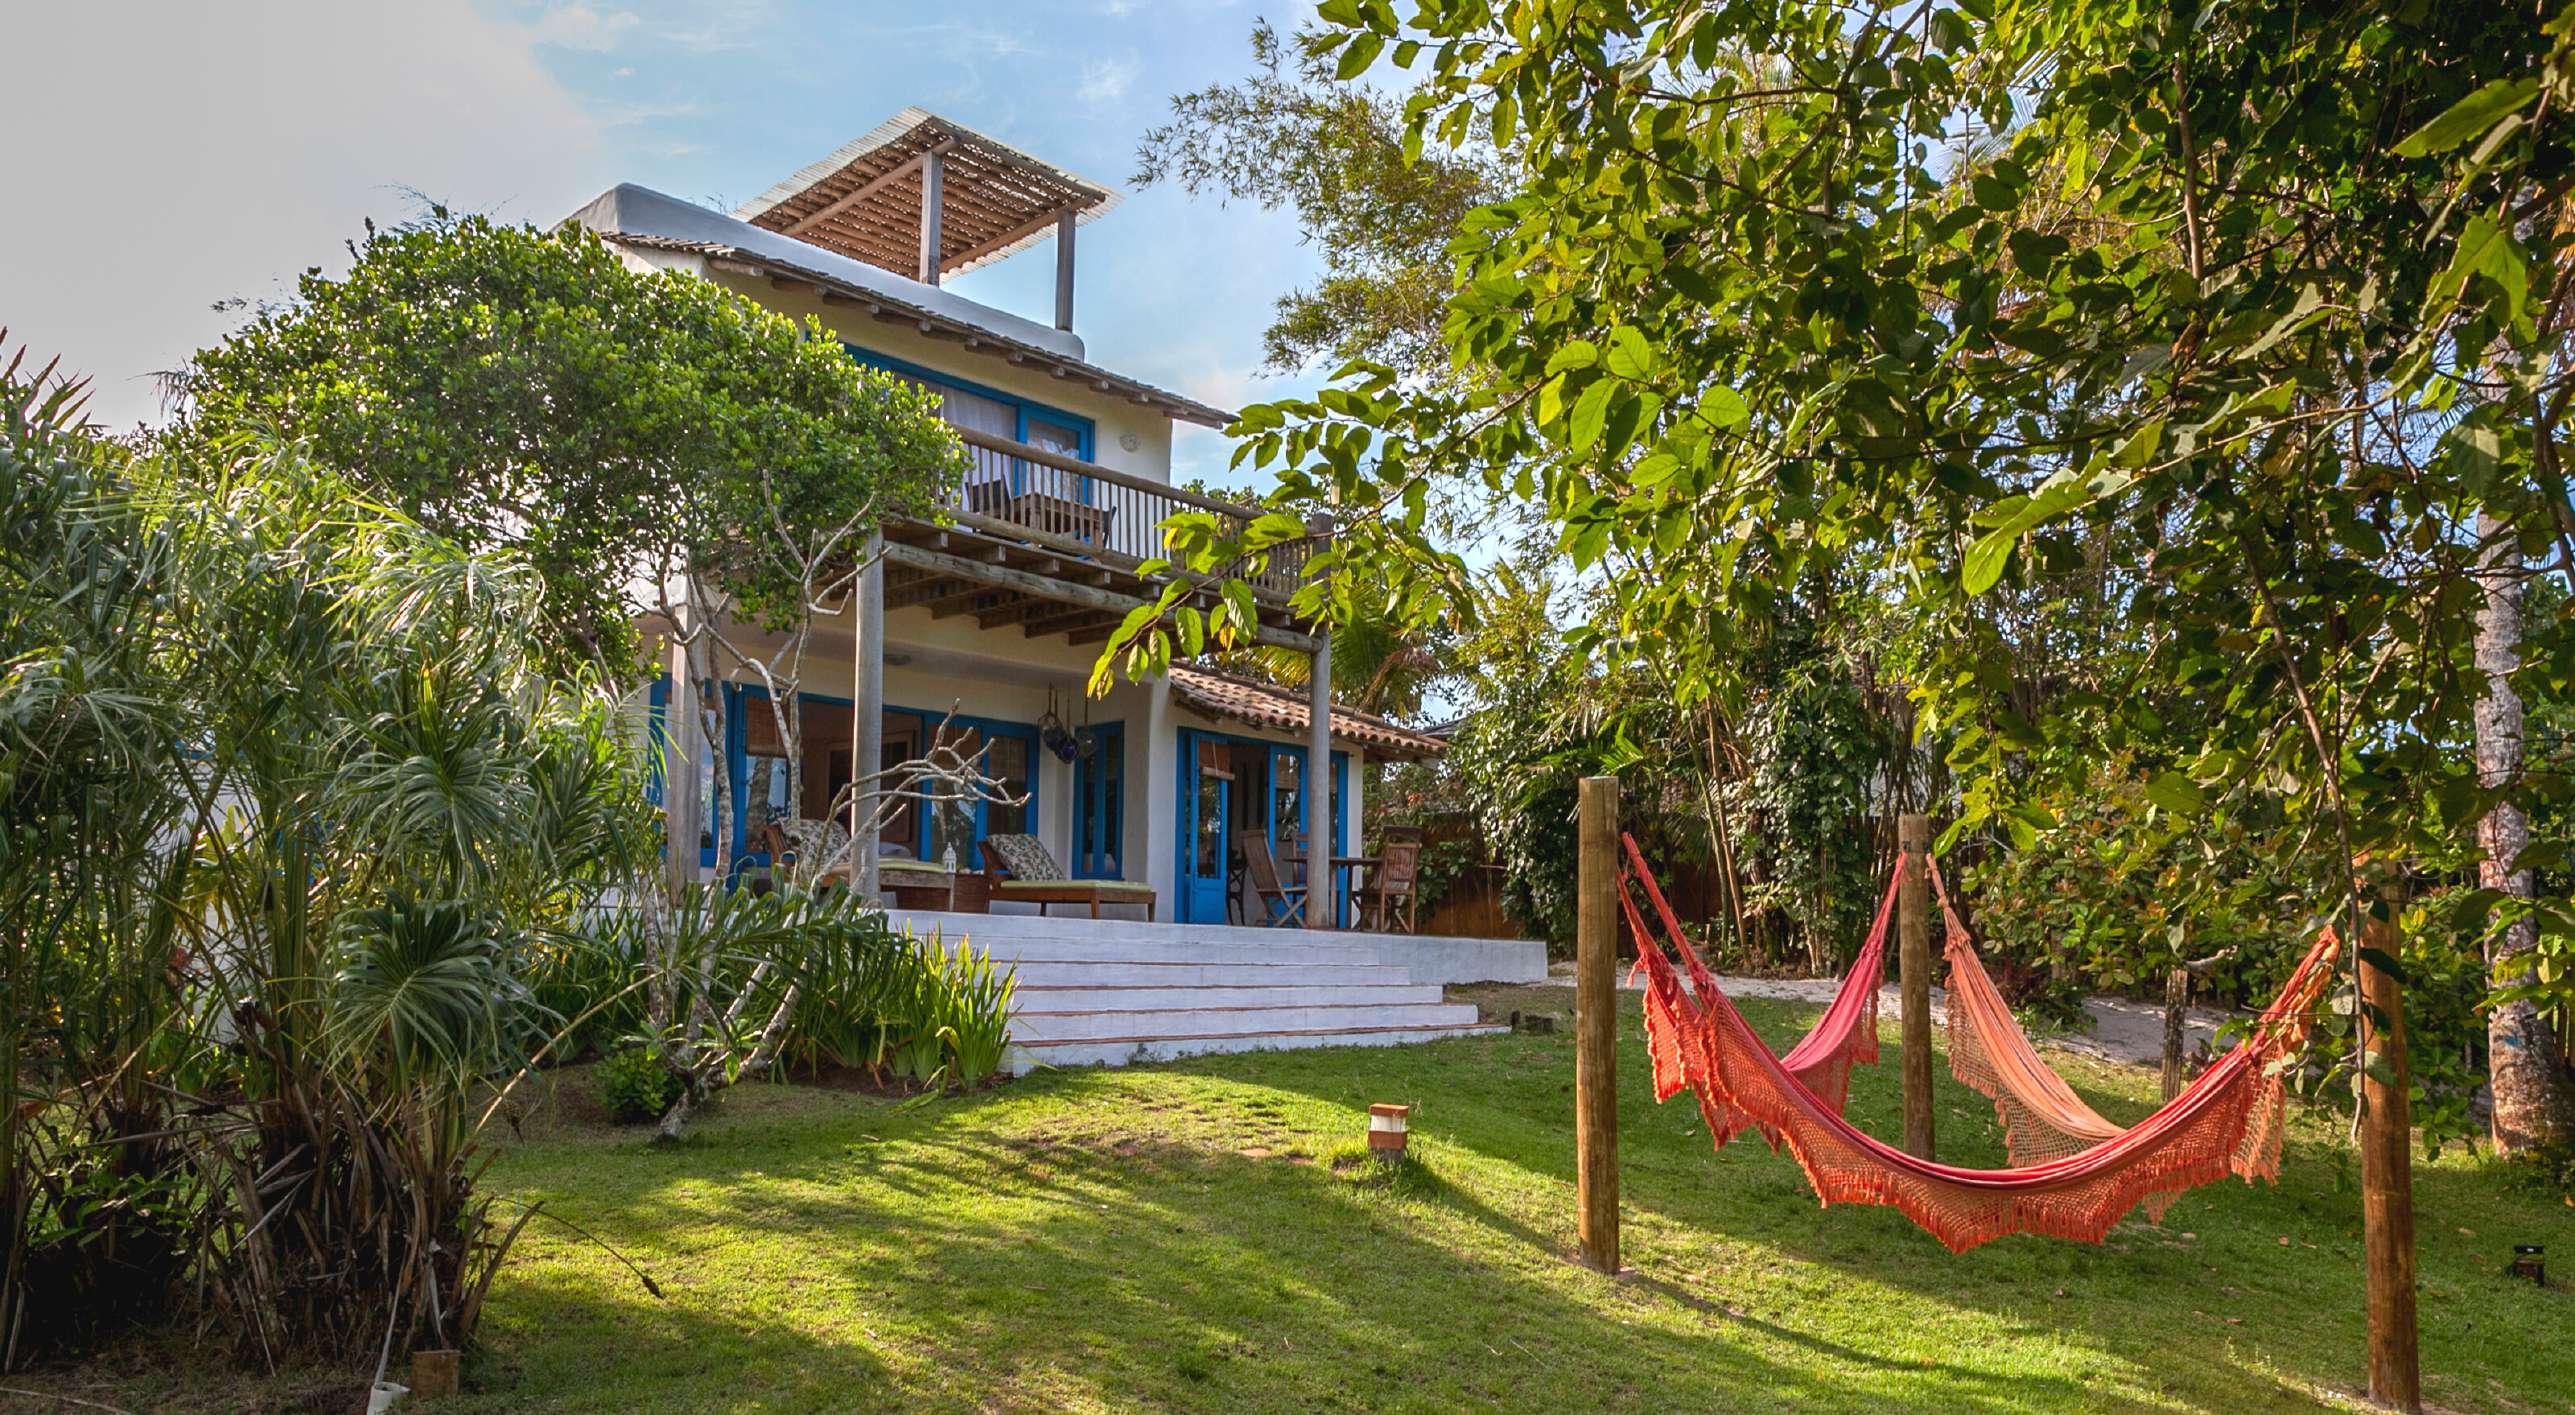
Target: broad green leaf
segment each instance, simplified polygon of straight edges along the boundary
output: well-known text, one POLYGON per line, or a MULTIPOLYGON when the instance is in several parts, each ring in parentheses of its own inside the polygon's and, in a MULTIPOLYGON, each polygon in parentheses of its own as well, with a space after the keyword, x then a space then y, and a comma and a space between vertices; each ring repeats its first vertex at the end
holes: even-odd
POLYGON ((2393 150, 2397 157, 2412 158, 2447 151, 2479 135, 2537 94, 2540 80, 2535 76, 2512 79, 2495 79, 2479 88, 2399 142, 2393 150))
POLYGON ((1573 370, 1590 367, 1598 361, 1599 353, 1597 346, 1590 340, 1577 338, 1568 341, 1557 349, 1546 364, 1545 373, 1550 376, 1573 370))
POLYGON ((1585 388, 1577 400, 1570 416, 1567 439, 1569 450, 1579 454, 1590 452, 1600 439, 1610 398, 1618 386, 1610 380, 1597 380, 1585 388))
POLYGON ((2169 811, 2186 816, 2197 816, 2208 807, 2208 796, 2197 784, 2179 772, 2166 771, 2153 778, 2145 788, 2149 800, 2169 811))
POLYGON ((1655 355, 1643 334, 1632 326, 1619 325, 1609 331, 1609 349, 1604 363, 1611 374, 1634 381, 1642 381, 1652 377, 1656 364, 1655 355))

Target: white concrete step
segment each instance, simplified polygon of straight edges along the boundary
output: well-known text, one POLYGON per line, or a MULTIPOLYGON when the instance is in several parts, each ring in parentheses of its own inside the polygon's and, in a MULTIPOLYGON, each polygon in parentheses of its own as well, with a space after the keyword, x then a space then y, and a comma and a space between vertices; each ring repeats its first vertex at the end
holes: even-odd
POLYGON ((1413 981, 1408 971, 1398 966, 1378 964, 1270 962, 1266 963, 1129 961, 1108 957, 1077 960, 1007 960, 1024 986, 1154 987, 1327 985, 1348 986, 1408 984, 1413 981))
POLYGON ((1544 981, 1546 969, 1545 945, 1535 942, 1225 925, 1150 923, 1145 921, 1012 913, 976 914, 896 910, 890 917, 923 937, 934 931, 950 942, 962 936, 1004 958, 1063 958, 1077 956, 1045 946, 1064 943, 1110 948, 1105 955, 1088 946, 1080 951, 1095 956, 1160 961, 1290 957, 1306 961, 1382 962, 1407 967, 1418 981, 1446 983, 1544 981))
MULTIPOLYGON (((1004 934, 972 933, 963 936, 968 945, 1001 961, 1079 961, 1105 959, 1129 962, 1346 964, 1400 966, 1377 948, 1364 945, 1336 944, 1288 946, 1216 941, 1163 942, 1104 938, 1023 938, 1004 934)), ((959 938, 949 934, 942 941, 953 947, 959 938)))
POLYGON ((1478 1016, 1473 1005, 1432 1002, 1395 1005, 1209 1006, 1156 1009, 1104 1009, 1052 1012, 1018 1012, 1011 1021, 1010 1035, 1022 1044, 1054 1041, 1144 1037, 1167 1038, 1328 1031, 1362 1026, 1382 1030, 1442 1024, 1472 1024, 1478 1016))
POLYGON ((1442 1002, 1442 987, 1398 981, 1337 983, 1304 981, 1257 984, 1218 983, 1181 986, 1101 986, 1094 984, 1031 984, 1023 967, 1016 995, 1019 1015, 1091 1011, 1158 1011, 1186 1008, 1321 1006, 1365 1007, 1442 1002))
POLYGON ((1472 1023, 1440 1023, 1424 1025, 1385 1027, 1361 1026, 1260 1033, 1223 1033, 1194 1036, 1139 1036, 1081 1039, 1014 1044, 1005 1065, 1015 1074, 1023 1074, 1037 1066, 1066 1067, 1092 1065, 1110 1066, 1177 1059, 1188 1056, 1323 1047, 1373 1047, 1506 1033, 1507 1026, 1472 1023))

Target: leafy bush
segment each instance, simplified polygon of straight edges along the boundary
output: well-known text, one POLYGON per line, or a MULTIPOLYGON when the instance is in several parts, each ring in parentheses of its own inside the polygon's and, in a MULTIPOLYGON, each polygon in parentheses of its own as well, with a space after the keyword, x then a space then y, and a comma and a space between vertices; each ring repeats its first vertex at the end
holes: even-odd
POLYGON ((602 1060, 594 1072, 600 1101, 613 1120, 626 1124, 648 1123, 659 1118, 681 1091, 683 1082, 666 1067, 654 1046, 638 1043, 615 1049, 602 1060))

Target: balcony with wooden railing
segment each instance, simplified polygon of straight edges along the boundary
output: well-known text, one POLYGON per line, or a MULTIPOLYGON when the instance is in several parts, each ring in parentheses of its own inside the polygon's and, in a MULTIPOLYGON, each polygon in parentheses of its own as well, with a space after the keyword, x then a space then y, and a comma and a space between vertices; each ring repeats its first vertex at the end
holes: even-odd
MULTIPOLYGON (((957 429, 971 456, 970 471, 948 500, 946 523, 905 519, 886 526, 887 608, 926 607, 935 616, 971 614, 987 629, 1016 625, 1030 638, 1061 634, 1077 644, 1105 641, 1133 607, 1156 600, 1180 570, 1143 571, 1145 563, 1163 556, 1163 521, 1186 510, 1215 515, 1223 534, 1236 537, 1266 509, 1216 498, 987 433, 957 429)), ((1318 534, 1270 548, 1260 569, 1248 575, 1263 642, 1311 651, 1315 642, 1286 608, 1313 554, 1329 537, 1318 534)), ((1215 603, 1214 581, 1223 575, 1201 578, 1202 607, 1215 603)))

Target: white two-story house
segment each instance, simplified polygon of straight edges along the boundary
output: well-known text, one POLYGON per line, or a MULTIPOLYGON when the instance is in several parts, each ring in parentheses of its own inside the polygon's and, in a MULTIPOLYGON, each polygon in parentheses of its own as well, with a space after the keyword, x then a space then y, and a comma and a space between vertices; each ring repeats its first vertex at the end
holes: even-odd
MULTIPOLYGON (((823 815, 862 761, 885 767, 918 755, 941 721, 968 732, 985 770, 1025 801, 975 805, 964 865, 991 834, 1036 834, 1072 876, 1147 884, 1160 921, 1218 923, 1245 918, 1241 844, 1257 835, 1280 860, 1347 890, 1347 871, 1329 858, 1357 853, 1364 762, 1437 753, 1438 739, 1329 703, 1329 639, 1288 611, 1295 553, 1258 588, 1263 641, 1313 654, 1313 691, 1293 693, 1193 666, 1089 700, 1083 691, 1100 646, 1128 611, 1164 587, 1139 567, 1160 550, 1159 522, 1185 507, 1245 518, 1258 512, 1172 486, 1174 424, 1223 428, 1232 414, 1093 363, 1072 319, 1077 230, 1117 205, 1117 193, 939 116, 911 108, 726 214, 629 184, 605 193, 574 216, 635 263, 697 275, 796 317, 816 317, 853 356, 934 390, 975 461, 944 522, 896 521, 883 526, 884 554, 843 610, 822 622, 805 676, 803 800, 789 800, 778 735, 766 710, 729 711, 727 738, 674 760, 673 775, 695 778, 666 801, 677 845, 692 837, 710 866, 718 831, 753 861, 766 820, 823 815), (1051 243, 1056 270, 1053 318, 1041 322, 964 299, 941 287, 944 278, 1051 243), (731 819, 711 820, 715 771, 730 774, 731 819), (1322 840, 1303 830, 1312 811, 1331 824, 1322 840)), ((934 859, 931 813, 909 808, 882 832, 877 858, 934 859)), ((699 687, 756 710, 761 688, 737 674, 699 687)), ((1317 926, 1348 918, 1343 899, 1314 913, 1317 926)))

